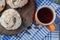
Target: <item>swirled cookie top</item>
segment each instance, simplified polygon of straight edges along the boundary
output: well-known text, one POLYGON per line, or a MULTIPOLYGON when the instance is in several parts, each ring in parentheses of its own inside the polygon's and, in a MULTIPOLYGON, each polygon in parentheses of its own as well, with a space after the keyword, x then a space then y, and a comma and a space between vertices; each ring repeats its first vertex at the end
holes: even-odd
POLYGON ((1 17, 1 25, 8 30, 14 30, 20 27, 21 23, 21 19, 20 15, 16 10, 12 9, 7 9, 9 10, 4 11, 1 17))
POLYGON ((5 5, 5 0, 0 0, 0 12, 4 9, 5 5))
POLYGON ((6 0, 7 4, 12 8, 16 8, 20 7, 20 8, 27 4, 28 2, 28 0, 6 0))

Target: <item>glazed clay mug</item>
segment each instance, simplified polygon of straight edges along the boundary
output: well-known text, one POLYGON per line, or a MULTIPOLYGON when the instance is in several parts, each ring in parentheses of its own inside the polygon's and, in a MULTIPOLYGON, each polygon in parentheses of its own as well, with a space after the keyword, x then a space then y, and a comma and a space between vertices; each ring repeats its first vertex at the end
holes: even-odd
POLYGON ((41 6, 37 9, 37 10, 35 14, 35 20, 37 24, 46 26, 50 31, 52 31, 56 28, 55 27, 53 23, 55 21, 56 15, 54 9, 52 7, 45 5, 41 6))

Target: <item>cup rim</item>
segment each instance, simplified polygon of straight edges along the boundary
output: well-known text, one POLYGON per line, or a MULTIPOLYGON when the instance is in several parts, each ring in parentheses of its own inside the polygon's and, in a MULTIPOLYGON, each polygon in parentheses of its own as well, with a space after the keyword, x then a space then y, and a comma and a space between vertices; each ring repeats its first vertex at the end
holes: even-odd
POLYGON ((36 12, 36 16, 38 17, 37 14, 40 9, 44 7, 46 7, 50 9, 51 11, 52 9, 53 14, 53 18, 51 22, 47 23, 43 23, 40 21, 39 20, 40 19, 37 18, 39 22, 40 23, 43 25, 47 25, 51 24, 55 21, 56 15, 55 11, 54 10, 51 6, 45 5, 38 7, 37 11, 36 12))

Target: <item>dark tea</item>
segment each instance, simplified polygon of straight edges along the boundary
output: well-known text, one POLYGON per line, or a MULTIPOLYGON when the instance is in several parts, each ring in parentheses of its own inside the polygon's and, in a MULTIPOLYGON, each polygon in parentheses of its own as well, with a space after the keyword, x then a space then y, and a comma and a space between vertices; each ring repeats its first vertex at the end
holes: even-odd
POLYGON ((41 8, 38 12, 37 15, 37 16, 40 22, 45 23, 50 23, 51 22, 53 18, 53 14, 52 10, 46 7, 41 8))

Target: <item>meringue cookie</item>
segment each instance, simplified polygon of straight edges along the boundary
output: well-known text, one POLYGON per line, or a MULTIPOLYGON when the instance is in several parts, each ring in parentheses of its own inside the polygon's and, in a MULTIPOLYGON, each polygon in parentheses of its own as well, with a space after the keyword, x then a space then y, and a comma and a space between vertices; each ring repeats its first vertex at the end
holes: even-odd
POLYGON ((12 9, 6 9, 8 10, 4 11, 1 17, 1 25, 7 30, 14 30, 20 27, 22 22, 20 15, 16 10, 12 9))
POLYGON ((4 9, 5 5, 5 0, 0 0, 0 12, 4 9))
POLYGON ((20 8, 24 6, 28 3, 28 0, 6 0, 7 4, 12 8, 16 8, 20 7, 20 8))

